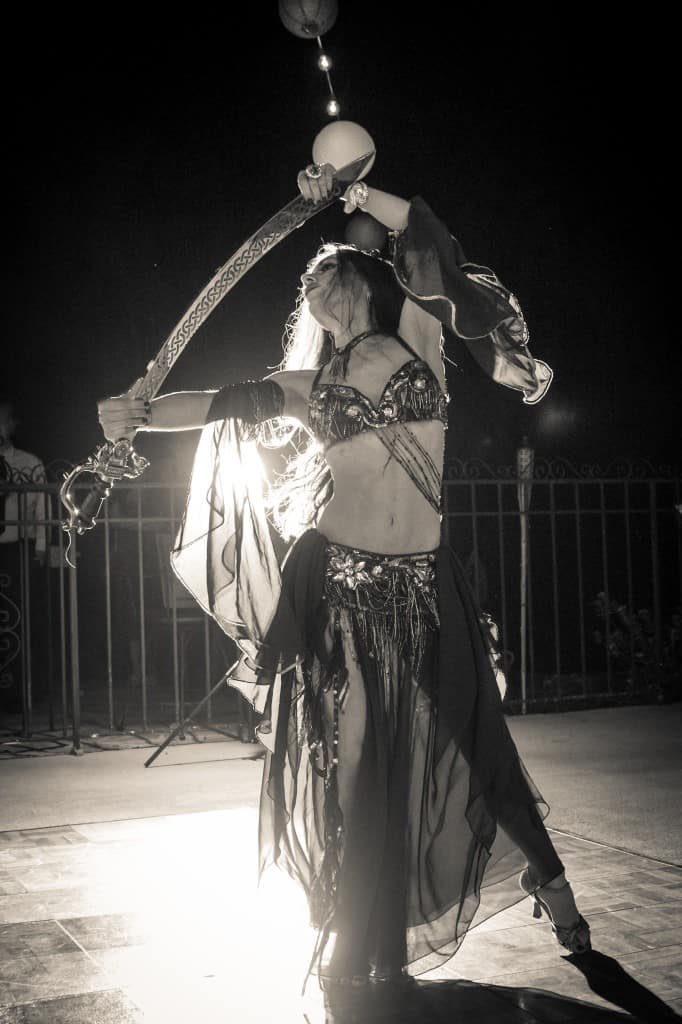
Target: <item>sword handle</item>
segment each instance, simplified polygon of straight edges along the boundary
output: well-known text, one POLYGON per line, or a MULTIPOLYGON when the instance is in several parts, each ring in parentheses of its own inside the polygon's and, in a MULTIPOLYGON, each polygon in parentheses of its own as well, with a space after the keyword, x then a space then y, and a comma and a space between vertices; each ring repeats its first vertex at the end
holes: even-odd
POLYGON ((79 534, 94 527, 98 519, 104 502, 110 495, 113 482, 108 482, 96 476, 89 490, 84 499, 77 509, 74 526, 79 534))
POLYGON ((109 497, 114 481, 106 480, 94 472, 93 481, 81 503, 77 505, 72 489, 72 485, 78 475, 83 472, 82 466, 77 468, 67 475, 60 491, 60 498, 68 513, 68 518, 62 527, 68 532, 74 530, 80 535, 94 528, 105 500, 109 497))
POLYGON ((79 535, 94 528, 103 503, 108 497, 112 486, 119 479, 137 479, 148 465, 148 460, 134 451, 131 442, 126 438, 114 443, 108 442, 102 446, 83 463, 75 467, 65 478, 60 490, 60 498, 68 514, 68 518, 62 527, 68 532, 75 530, 79 535), (78 478, 85 474, 93 476, 93 480, 82 503, 78 506, 74 492, 74 487, 78 478))

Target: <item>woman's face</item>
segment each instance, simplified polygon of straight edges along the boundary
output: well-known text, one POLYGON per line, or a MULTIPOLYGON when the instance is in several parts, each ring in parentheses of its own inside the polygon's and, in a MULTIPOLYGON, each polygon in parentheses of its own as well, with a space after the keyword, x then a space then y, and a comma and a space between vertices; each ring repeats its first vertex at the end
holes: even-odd
POLYGON ((350 325, 357 302, 363 300, 367 303, 368 287, 352 265, 347 265, 341 268, 337 254, 331 254, 308 266, 308 270, 301 277, 304 295, 314 319, 325 329, 333 331, 350 325))

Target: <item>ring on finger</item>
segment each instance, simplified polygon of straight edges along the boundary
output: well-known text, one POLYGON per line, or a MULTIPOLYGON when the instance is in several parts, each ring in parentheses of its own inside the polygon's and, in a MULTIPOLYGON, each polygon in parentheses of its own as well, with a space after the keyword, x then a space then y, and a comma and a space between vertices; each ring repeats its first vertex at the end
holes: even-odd
POLYGON ((305 169, 305 173, 308 178, 314 180, 319 179, 322 175, 322 168, 318 165, 314 163, 310 163, 305 169))

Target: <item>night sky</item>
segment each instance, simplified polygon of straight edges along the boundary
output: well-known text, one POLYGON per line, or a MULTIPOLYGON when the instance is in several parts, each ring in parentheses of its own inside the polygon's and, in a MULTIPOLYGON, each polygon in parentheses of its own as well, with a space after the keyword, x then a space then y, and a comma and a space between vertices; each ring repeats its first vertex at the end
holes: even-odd
MULTIPOLYGON (((460 458, 480 457, 495 465, 508 462, 525 432, 541 455, 605 465, 619 456, 679 464, 679 360, 664 308, 677 271, 671 235, 675 201, 673 65, 663 29, 647 23, 619 23, 598 29, 575 10, 552 8, 543 21, 521 24, 511 12, 500 22, 489 8, 463 16, 458 7, 420 6, 400 17, 389 4, 341 2, 339 19, 324 40, 343 117, 360 122, 373 136, 378 154, 368 183, 404 196, 422 195, 448 224, 470 258, 492 266, 522 302, 531 333, 531 351, 554 367, 556 379, 547 399, 536 408, 523 407, 518 394, 491 384, 455 342, 447 349, 460 368, 447 370, 452 396, 449 453, 460 458), (460 11, 449 24, 441 10, 460 11)), ((226 9, 214 22, 203 9, 187 9, 181 26, 118 21, 104 11, 94 23, 43 22, 31 27, 31 43, 12 79, 5 134, 11 182, 5 194, 7 223, 13 225, 2 390, 14 396, 22 423, 15 442, 49 460, 83 458, 99 440, 95 399, 122 391, 140 374, 198 291, 240 243, 296 194, 296 172, 310 160, 311 141, 325 123, 326 84, 316 66, 317 46, 285 31, 271 2, 226 9)), ((206 387, 262 375, 279 361, 282 330, 307 258, 323 239, 341 238, 347 222, 338 204, 284 242, 238 285, 191 343, 166 382, 165 390, 206 387)), ((145 437, 139 446, 150 453, 183 451, 181 440, 145 437)))

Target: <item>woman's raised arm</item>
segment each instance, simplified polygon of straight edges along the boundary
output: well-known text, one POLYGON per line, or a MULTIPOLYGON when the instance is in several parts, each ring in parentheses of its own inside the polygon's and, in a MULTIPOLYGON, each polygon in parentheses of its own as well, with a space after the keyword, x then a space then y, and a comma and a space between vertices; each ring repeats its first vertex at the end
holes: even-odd
MULTIPOLYGON (((406 200, 369 186, 363 180, 352 184, 343 195, 345 213, 352 213, 357 207, 368 213, 390 230, 402 231, 407 225, 410 203, 406 200)), ((319 177, 311 177, 307 169, 299 172, 297 179, 299 189, 304 198, 317 202, 327 199, 333 192, 335 185, 335 168, 330 164, 324 164, 319 167, 319 177)))

